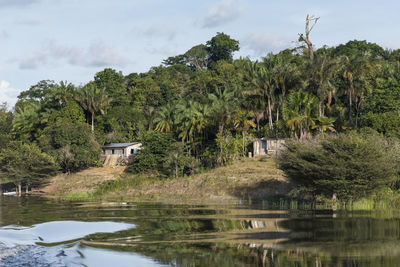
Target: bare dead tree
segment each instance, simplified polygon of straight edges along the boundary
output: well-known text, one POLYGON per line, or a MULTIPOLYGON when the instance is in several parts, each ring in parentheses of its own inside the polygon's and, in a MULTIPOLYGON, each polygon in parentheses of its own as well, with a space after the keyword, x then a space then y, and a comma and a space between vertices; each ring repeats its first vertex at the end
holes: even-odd
POLYGON ((309 38, 309 35, 312 30, 316 24, 320 17, 316 17, 313 15, 311 15, 311 16, 307 14, 306 20, 305 31, 305 35, 303 34, 299 34, 300 38, 300 40, 304 41, 307 45, 309 53, 309 57, 311 61, 313 60, 314 56, 314 48, 309 38))

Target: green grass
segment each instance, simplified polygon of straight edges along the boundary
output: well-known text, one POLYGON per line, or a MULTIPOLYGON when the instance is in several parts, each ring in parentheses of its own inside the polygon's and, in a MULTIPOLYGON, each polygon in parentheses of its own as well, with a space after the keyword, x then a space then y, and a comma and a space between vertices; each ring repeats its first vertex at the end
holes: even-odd
POLYGON ((157 178, 151 178, 143 176, 137 176, 121 175, 121 177, 116 180, 108 181, 98 186, 96 189, 93 193, 93 197, 98 198, 100 198, 107 195, 107 194, 122 191, 129 190, 130 188, 137 187, 144 184, 154 183, 157 178))
POLYGON ((86 193, 70 193, 60 196, 59 195, 56 199, 58 200, 69 201, 84 201, 93 200, 94 198, 93 194, 84 192, 86 193))

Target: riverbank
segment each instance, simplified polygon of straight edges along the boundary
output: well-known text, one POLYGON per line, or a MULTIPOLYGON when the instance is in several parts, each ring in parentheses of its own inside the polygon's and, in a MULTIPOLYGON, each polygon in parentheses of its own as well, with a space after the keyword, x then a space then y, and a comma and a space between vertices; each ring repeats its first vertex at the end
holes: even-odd
POLYGON ((152 178, 124 173, 123 167, 113 169, 108 167, 98 168, 92 168, 78 173, 53 177, 48 184, 37 191, 43 196, 53 198, 73 200, 115 200, 148 201, 199 202, 221 202, 253 199, 264 199, 286 195, 294 186, 284 177, 282 172, 276 168, 276 162, 271 156, 251 159, 244 159, 228 166, 221 167, 188 177, 172 178, 152 178))

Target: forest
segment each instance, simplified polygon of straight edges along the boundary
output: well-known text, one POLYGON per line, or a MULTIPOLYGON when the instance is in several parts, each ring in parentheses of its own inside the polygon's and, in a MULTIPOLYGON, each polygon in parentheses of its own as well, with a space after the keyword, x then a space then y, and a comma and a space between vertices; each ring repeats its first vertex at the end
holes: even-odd
POLYGON ((227 34, 220 32, 203 44, 195 45, 183 54, 169 57, 160 64, 143 73, 124 74, 118 70, 107 68, 94 74, 93 80, 82 86, 75 85, 66 81, 56 82, 49 80, 40 81, 21 93, 14 108, 3 103, 0 109, 0 176, 2 183, 13 182, 20 188, 38 185, 41 180, 58 172, 74 172, 93 166, 101 166, 99 159, 102 145, 107 143, 143 141, 143 149, 127 169, 131 172, 143 172, 162 177, 189 175, 206 169, 228 164, 248 155, 250 141, 257 137, 290 138, 297 140, 306 140, 318 135, 337 134, 352 132, 370 133, 397 139, 400 135, 400 50, 387 50, 374 43, 355 40, 333 47, 326 46, 315 49, 310 40, 310 29, 299 36, 299 45, 295 48, 268 54, 256 61, 246 58, 234 58, 234 53, 240 49, 239 41, 233 39, 227 34))

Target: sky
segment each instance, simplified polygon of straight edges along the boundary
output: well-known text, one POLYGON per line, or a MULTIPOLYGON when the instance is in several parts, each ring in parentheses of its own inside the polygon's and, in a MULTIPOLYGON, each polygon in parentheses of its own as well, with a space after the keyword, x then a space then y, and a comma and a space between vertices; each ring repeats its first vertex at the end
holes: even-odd
POLYGON ((150 67, 160 65, 163 59, 183 53, 198 44, 205 43, 219 32, 224 32, 240 42, 240 51, 235 53, 235 57, 249 57, 254 60, 280 50, 296 47, 299 33, 304 32, 305 18, 307 14, 321 17, 309 37, 317 48, 324 45, 333 46, 355 39, 374 42, 388 49, 400 49, 400 21, 399 17, 400 1, 342 0, 329 1, 319 0, 175 0, 0 0, 0 103, 7 102, 11 107, 16 102, 18 94, 41 80, 67 81, 77 85, 82 85, 93 79, 94 75, 105 68, 111 68, 122 71, 124 75, 134 72, 147 72, 150 67))

